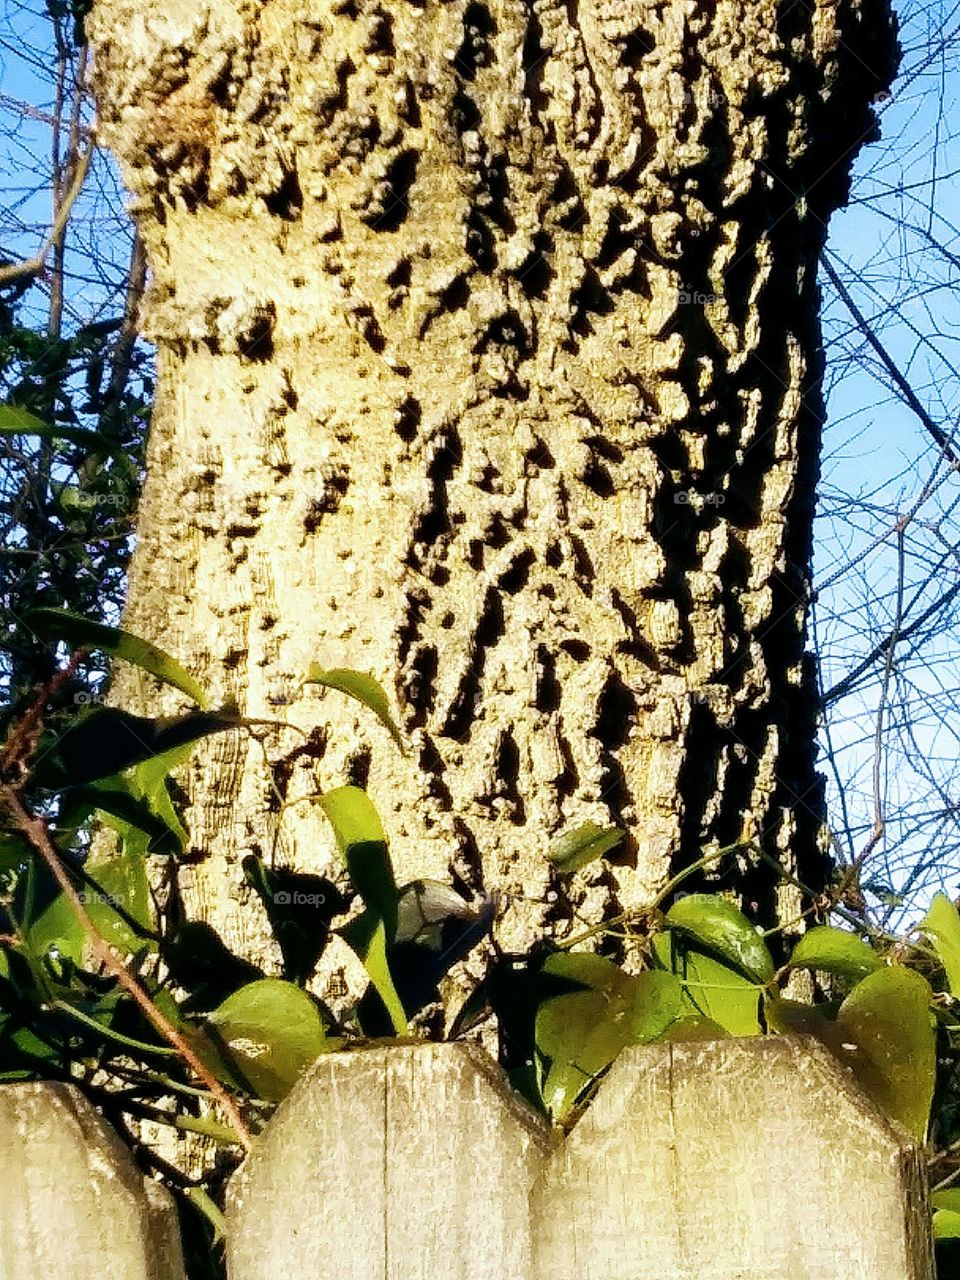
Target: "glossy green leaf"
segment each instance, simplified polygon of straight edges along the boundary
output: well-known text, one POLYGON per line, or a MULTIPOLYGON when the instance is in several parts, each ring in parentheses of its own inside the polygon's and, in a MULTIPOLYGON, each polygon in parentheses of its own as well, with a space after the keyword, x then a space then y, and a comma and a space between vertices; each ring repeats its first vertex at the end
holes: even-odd
POLYGON ((873 949, 852 933, 828 926, 819 926, 810 930, 801 937, 793 950, 789 963, 791 968, 806 968, 829 973, 841 977, 858 980, 882 967, 882 960, 873 949))
POLYGON ((842 1033, 838 1030, 836 1022, 825 1014, 823 1005, 813 1005, 768 993, 764 998, 764 1015, 770 1032, 800 1034, 813 1036, 840 1057, 839 1046, 842 1033))
MULTIPOLYGON (((81 883, 77 889, 81 901, 101 937, 123 955, 135 954, 146 946, 156 947, 148 935, 155 929, 155 917, 143 858, 135 853, 122 853, 104 860, 87 862, 85 870, 93 883, 81 883)), ((76 965, 82 965, 88 944, 87 934, 66 897, 60 892, 29 927, 26 940, 34 955, 43 955, 53 946, 59 955, 68 956, 76 965)))
POLYGON ((42 638, 53 641, 63 641, 75 647, 96 648, 135 665, 167 683, 181 690, 204 710, 210 706, 207 697, 200 685, 179 663, 155 645, 125 631, 61 609, 39 608, 28 611, 24 619, 25 625, 42 638))
POLYGON ((69 957, 76 965, 81 963, 86 940, 85 932, 66 898, 61 892, 46 906, 26 932, 26 943, 33 956, 43 956, 54 947, 57 954, 69 957))
POLYGON ((133 954, 148 945, 155 950, 156 943, 147 937, 157 926, 144 859, 137 852, 125 852, 103 861, 89 861, 85 869, 95 884, 84 884, 79 890, 95 926, 105 940, 122 953, 133 954))
POLYGON ((353 786, 344 786, 325 793, 320 799, 321 806, 334 830, 339 851, 346 865, 355 888, 365 903, 384 923, 388 945, 392 943, 396 934, 398 905, 398 891, 387 847, 386 836, 374 805, 365 791, 353 786))
POLYGON ((560 873, 570 873, 580 869, 607 854, 622 843, 625 833, 617 827, 603 827, 590 821, 559 837, 549 851, 548 858, 560 873))
POLYGON ((218 1054, 236 1069, 242 1079, 258 1096, 268 1100, 279 1101, 289 1092, 299 1077, 316 1059, 331 1048, 317 1007, 303 990, 281 979, 267 978, 248 984, 230 996, 204 1020, 202 1029, 218 1054))
POLYGON ((935 1083, 936 1067, 935 1033, 929 1009, 933 994, 930 985, 917 971, 904 967, 884 967, 859 982, 841 1005, 836 1021, 842 1059, 852 1068, 866 1090, 889 1115, 920 1140, 925 1137, 935 1083))
POLYGON ((629 976, 611 962, 591 953, 561 952, 548 957, 541 974, 568 980, 582 989, 550 997, 541 1004, 536 1015, 535 1039, 538 1054, 547 1067, 540 1091, 549 1113, 558 1124, 567 1117, 584 1090, 599 1073, 607 1068, 626 1045, 650 1042, 662 1034, 679 1013, 681 996, 679 984, 671 974, 653 970, 629 976))
POLYGON ((760 993, 755 984, 721 962, 690 945, 682 934, 668 932, 655 935, 653 942, 654 957, 659 965, 679 978, 683 990, 682 1007, 685 1016, 697 1016, 709 1019, 734 1036, 756 1036, 762 1033, 759 1017, 760 993))
POLYGON ((774 974, 774 963, 765 942, 744 914, 730 902, 715 895, 703 894, 691 894, 674 903, 666 914, 665 922, 667 927, 682 932, 707 950, 714 952, 727 963, 757 982, 768 983, 774 974))
POLYGON ((408 1028, 406 1014, 396 989, 390 969, 387 951, 387 935, 383 920, 373 911, 368 910, 340 930, 343 938, 359 957, 388 1014, 397 1035, 406 1035, 408 1028))
POLYGON ((388 731, 401 751, 405 753, 405 744, 400 730, 391 712, 386 694, 381 685, 372 675, 350 669, 324 669, 315 663, 310 666, 306 682, 321 685, 349 695, 360 702, 373 712, 388 731))
POLYGON ((933 1235, 935 1239, 960 1239, 960 1189, 949 1189, 933 1193, 930 1198, 931 1207, 934 1211, 933 1216, 933 1235))
POLYGON ((940 892, 935 895, 925 918, 918 928, 929 938, 946 973, 951 994, 960 998, 960 913, 946 894, 940 892))

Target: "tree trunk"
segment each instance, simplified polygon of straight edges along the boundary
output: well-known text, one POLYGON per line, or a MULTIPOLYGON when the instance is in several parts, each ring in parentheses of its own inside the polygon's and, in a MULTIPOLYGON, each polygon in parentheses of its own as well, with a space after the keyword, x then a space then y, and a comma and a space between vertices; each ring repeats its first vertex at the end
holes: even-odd
MULTIPOLYGON (((891 77, 894 41, 886 0, 448 0, 177 0, 100 0, 90 21, 103 137, 119 156, 152 271, 144 332, 158 344, 159 380, 125 626, 165 647, 250 717, 283 718, 305 730, 222 735, 201 747, 189 774, 187 818, 198 859, 183 875, 186 900, 247 954, 263 948, 263 918, 244 899, 239 860, 250 851, 313 871, 333 861, 333 841, 316 804, 279 805, 349 780, 368 786, 389 834, 400 881, 427 875, 500 896, 499 943, 517 950, 567 918, 588 924, 638 906, 710 844, 752 839, 815 890, 827 877, 821 791, 814 765, 815 698, 803 641, 822 410, 816 267, 829 213, 844 200, 851 158, 874 129, 870 103, 891 77), (373 672, 393 699, 412 750, 404 758, 366 709, 338 693, 300 684, 312 662, 373 672), (545 853, 558 835, 588 820, 625 827, 627 846, 565 887, 554 885, 545 853)), ((797 893, 751 850, 726 859, 717 872, 768 920, 793 913, 797 893)), ((125 676, 117 694, 131 710, 170 711, 177 702, 125 676)))

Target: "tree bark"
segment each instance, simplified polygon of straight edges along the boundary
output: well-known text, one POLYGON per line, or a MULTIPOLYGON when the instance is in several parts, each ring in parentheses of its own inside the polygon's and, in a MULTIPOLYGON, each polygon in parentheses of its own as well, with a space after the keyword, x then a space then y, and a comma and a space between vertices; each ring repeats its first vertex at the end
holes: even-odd
MULTIPOLYGON (((182 876, 187 902, 248 954, 264 947, 263 918, 244 899, 239 860, 250 851, 311 871, 333 862, 333 841, 315 804, 279 805, 349 780, 368 786, 390 837, 400 880, 428 875, 501 897, 498 941, 512 951, 571 918, 589 924, 640 905, 707 846, 751 838, 815 890, 829 873, 814 745, 815 695, 804 644, 822 408, 816 267, 829 213, 844 201, 851 159, 876 128, 870 104, 892 75, 896 44, 885 0, 318 0, 99 1, 90 20, 101 135, 119 156, 152 272, 144 332, 158 344, 159 380, 125 626, 165 647, 250 717, 283 718, 305 730, 222 736, 199 748, 186 784, 195 862, 182 876), (405 758, 358 703, 301 682, 311 662, 373 672, 393 698, 412 749, 405 758), (558 835, 588 820, 626 828, 626 847, 564 888, 553 883, 545 852, 558 835)), ((798 893, 751 851, 724 860, 713 883, 733 885, 766 921, 791 916, 798 893)), ((123 676, 117 696, 134 711, 171 711, 176 701, 123 676)))

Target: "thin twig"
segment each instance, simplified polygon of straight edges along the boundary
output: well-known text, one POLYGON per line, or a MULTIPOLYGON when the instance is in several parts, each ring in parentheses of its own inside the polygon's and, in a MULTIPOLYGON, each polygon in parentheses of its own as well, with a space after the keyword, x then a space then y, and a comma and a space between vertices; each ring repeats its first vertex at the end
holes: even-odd
POLYGON ((919 400, 909 383, 874 333, 869 323, 825 255, 821 259, 822 266, 868 342, 878 356, 906 402, 949 462, 955 467, 960 463, 960 459, 950 436, 935 422, 919 400))
POLYGON ((35 277, 43 271, 47 256, 54 245, 58 244, 65 230, 70 213, 84 183, 96 145, 92 138, 85 150, 79 158, 70 188, 60 206, 53 226, 46 240, 34 257, 20 262, 0 266, 0 285, 26 277, 35 277))

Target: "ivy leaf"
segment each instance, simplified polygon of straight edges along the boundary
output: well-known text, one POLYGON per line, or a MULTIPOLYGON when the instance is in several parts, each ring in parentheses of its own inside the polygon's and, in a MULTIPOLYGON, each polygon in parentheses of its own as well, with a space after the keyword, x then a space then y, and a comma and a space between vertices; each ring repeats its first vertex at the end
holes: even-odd
POLYGON ((406 754, 406 747, 400 730, 391 712, 385 692, 379 682, 370 674, 344 668, 323 670, 316 662, 310 666, 306 683, 318 684, 344 693, 359 701, 373 712, 391 735, 402 754, 406 754))
POLYGON ((562 1123, 576 1103, 577 1099, 602 1070, 606 1069, 626 1045, 649 1042, 661 1035, 680 1013, 681 989, 675 977, 662 971, 647 971, 638 975, 627 975, 609 960, 591 953, 560 952, 547 957, 541 975, 567 980, 575 990, 546 999, 537 1010, 535 1036, 538 1057, 548 1063, 541 1088, 543 1100, 555 1122, 562 1123))
MULTIPOLYGON (((131 955, 148 947, 155 950, 156 943, 150 936, 155 928, 155 918, 144 861, 140 854, 124 852, 99 861, 89 861, 85 868, 90 882, 81 883, 77 890, 88 914, 101 937, 122 954, 131 955)), ((27 938, 30 949, 37 957, 46 954, 52 947, 79 966, 83 964, 88 938, 68 899, 60 892, 29 927, 27 938)))
POLYGON ((383 920, 373 911, 368 910, 345 926, 339 933, 362 961, 374 988, 387 1012, 396 1035, 405 1036, 408 1030, 406 1014, 394 983, 388 959, 387 935, 383 920))
POLYGON ((234 1070, 259 1098, 278 1102, 288 1093, 302 1073, 320 1056, 331 1049, 317 1006, 306 993, 292 984, 276 978, 264 978, 248 984, 230 996, 203 1021, 200 1038, 206 1042, 206 1057, 220 1059, 220 1074, 226 1064, 228 1076, 234 1070))
POLYGON ((44 607, 30 610, 24 616, 25 625, 39 637, 53 641, 62 641, 75 647, 95 648, 129 662, 182 691, 202 709, 209 708, 209 700, 198 682, 177 662, 157 646, 130 633, 61 609, 44 607))
POLYGON ((559 873, 572 873, 602 857, 622 843, 625 833, 617 827, 603 827, 589 820, 577 828, 559 837, 548 852, 548 858, 559 873))
POLYGON ((654 935, 653 954, 657 963, 679 979, 683 991, 682 1004, 683 1015, 707 1019, 732 1036, 756 1036, 762 1033, 759 1019, 760 995, 755 984, 712 956, 705 954, 689 944, 681 934, 667 931, 654 935))
POLYGON ((930 1198, 931 1207, 934 1211, 932 1223, 934 1239, 960 1239, 960 1189, 948 1189, 943 1191, 933 1193, 930 1198))
POLYGON ((354 886, 364 902, 384 923, 388 943, 392 943, 396 935, 398 912, 398 891, 387 847, 387 839, 375 807, 366 792, 357 787, 346 785, 327 792, 320 798, 320 804, 334 830, 338 848, 348 870, 354 886))
MULTIPOLYGON (((769 1030, 774 1032, 810 1035, 817 1039, 838 1057, 845 1057, 840 1047, 842 1038, 835 1021, 825 1013, 831 1007, 826 1005, 813 1005, 768 993, 764 996, 764 1013, 769 1030)), ((832 1014, 838 1010, 833 1005, 832 1014)))
POLYGON ((714 952, 729 965, 737 969, 756 982, 767 983, 772 979, 775 970, 772 958, 765 943, 745 915, 731 903, 715 895, 705 894, 691 894, 673 903, 665 918, 666 927, 680 932, 693 939, 706 950, 714 952))
POLYGON ((858 981, 882 966, 883 962, 873 949, 852 933, 829 926, 819 926, 809 930, 799 940, 793 950, 789 963, 790 968, 807 968, 858 981))
POLYGON ((939 892, 933 898, 927 914, 918 929, 928 936, 946 973, 951 995, 960 998, 960 913, 946 894, 939 892))
POLYGON ((936 1038, 929 1007, 934 993, 924 977, 910 968, 885 966, 858 983, 841 1005, 836 1021, 842 1060, 851 1067, 868 1093, 893 1118, 922 1142, 926 1134, 936 1076, 936 1038))

